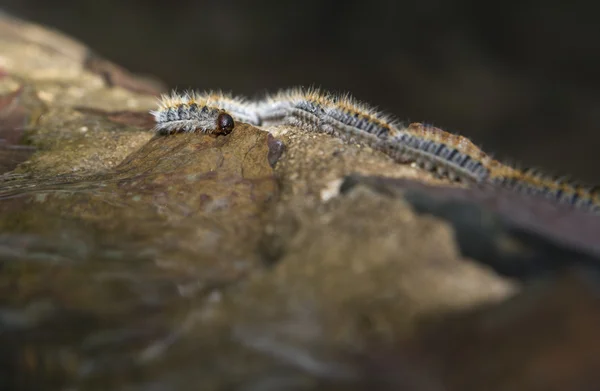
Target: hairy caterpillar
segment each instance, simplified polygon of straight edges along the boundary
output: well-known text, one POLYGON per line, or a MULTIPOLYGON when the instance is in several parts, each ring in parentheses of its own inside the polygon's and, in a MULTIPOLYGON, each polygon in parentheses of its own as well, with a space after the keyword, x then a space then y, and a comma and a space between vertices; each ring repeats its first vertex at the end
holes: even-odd
POLYGON ((416 123, 394 132, 387 144, 388 154, 400 161, 415 161, 423 168, 429 171, 434 171, 441 176, 446 176, 452 180, 470 180, 476 182, 483 182, 487 180, 490 174, 489 166, 493 160, 466 138, 461 136, 452 134, 431 126, 416 123))
POLYGON ((227 134, 233 129, 235 120, 258 126, 284 125, 327 134, 349 142, 358 142, 383 152, 399 163, 414 163, 427 170, 450 179, 475 183, 486 183, 523 193, 536 195, 586 210, 600 211, 600 195, 597 189, 541 174, 531 169, 520 170, 493 159, 465 137, 447 132, 432 126, 416 123, 406 126, 394 117, 383 113, 347 95, 336 95, 311 88, 307 89, 295 88, 281 91, 257 101, 250 101, 225 95, 219 92, 174 94, 163 96, 158 110, 151 112, 155 117, 157 132, 162 133, 199 131, 214 134, 227 134))
POLYGON ((437 171, 439 175, 447 175, 453 179, 466 178, 478 181, 484 180, 488 173, 484 166, 490 159, 466 138, 448 133, 436 128, 415 124, 406 128, 396 118, 382 113, 346 95, 337 96, 314 89, 304 91, 300 89, 292 89, 279 92, 257 103, 256 109, 263 125, 288 125, 329 134, 347 141, 357 141, 383 151, 399 162, 415 162, 425 169, 437 171))
POLYGON ((225 135, 231 132, 235 125, 233 117, 230 112, 238 119, 256 124, 255 118, 244 101, 231 98, 219 93, 207 94, 201 94, 190 92, 180 95, 174 92, 170 95, 162 95, 158 109, 150 112, 154 117, 156 122, 155 130, 160 134, 168 134, 174 132, 191 132, 198 131, 205 133, 217 135, 221 134, 225 135))
POLYGON ((571 205, 580 209, 600 212, 600 193, 597 187, 584 185, 570 180, 564 177, 553 177, 533 169, 526 169, 520 170, 504 165, 498 164, 492 170, 491 182, 495 185, 510 189, 521 193, 541 196, 558 202, 564 204, 571 205))

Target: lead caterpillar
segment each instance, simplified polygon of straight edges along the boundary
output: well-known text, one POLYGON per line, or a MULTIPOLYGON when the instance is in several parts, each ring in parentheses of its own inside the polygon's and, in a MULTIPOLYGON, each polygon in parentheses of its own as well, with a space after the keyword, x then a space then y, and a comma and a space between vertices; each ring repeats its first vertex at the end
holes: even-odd
POLYGON ((156 122, 155 131, 160 134, 168 134, 176 132, 199 132, 215 135, 227 135, 234 129, 234 119, 257 125, 259 120, 250 103, 240 98, 231 97, 220 92, 206 93, 187 92, 182 94, 174 92, 170 95, 163 95, 160 100, 158 109, 150 112, 154 117, 156 122))
POLYGON ((161 98, 158 110, 152 112, 157 122, 156 131, 162 135, 178 131, 189 132, 197 131, 216 135, 229 133, 234 127, 234 120, 248 123, 257 126, 285 125, 315 132, 325 133, 349 142, 358 142, 383 152, 399 163, 415 163, 422 168, 453 180, 475 183, 486 183, 523 193, 540 195, 558 202, 574 206, 585 210, 600 211, 600 197, 597 189, 544 175, 532 170, 518 170, 493 159, 466 138, 434 127, 416 123, 406 127, 394 117, 380 112, 346 95, 335 95, 315 89, 294 88, 282 91, 258 101, 250 101, 218 92, 173 94, 161 98))

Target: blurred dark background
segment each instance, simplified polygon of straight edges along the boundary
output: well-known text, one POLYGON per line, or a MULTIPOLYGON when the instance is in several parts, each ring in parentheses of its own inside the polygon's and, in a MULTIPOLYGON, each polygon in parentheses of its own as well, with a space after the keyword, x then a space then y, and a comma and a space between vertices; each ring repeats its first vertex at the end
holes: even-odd
POLYGON ((379 0, 361 1, 305 0, 301 2, 274 0, 247 1, 153 0, 124 1, 120 0, 0 0, 0 7, 17 16, 54 27, 82 41, 103 56, 137 73, 156 75, 171 87, 226 90, 251 96, 293 85, 314 85, 337 91, 348 91, 358 98, 407 120, 428 122, 447 130, 466 135, 498 158, 522 165, 540 167, 555 174, 569 174, 592 183, 599 183, 600 147, 600 1, 532 1, 490 3, 473 0, 379 0))

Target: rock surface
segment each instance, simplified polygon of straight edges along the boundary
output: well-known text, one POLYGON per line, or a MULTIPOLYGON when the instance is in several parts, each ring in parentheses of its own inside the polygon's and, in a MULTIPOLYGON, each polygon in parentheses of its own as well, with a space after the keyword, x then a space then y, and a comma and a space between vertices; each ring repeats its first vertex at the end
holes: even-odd
MULTIPOLYGON (((196 134, 154 136, 148 110, 153 108, 161 84, 136 77, 89 52, 84 46, 57 33, 2 15, 0 21, 0 266, 0 389, 13 390, 164 390, 393 390, 538 390, 583 389, 598 382, 600 347, 594 343, 599 321, 596 268, 595 219, 568 211, 562 213, 572 226, 591 227, 583 241, 565 229, 550 229, 547 211, 511 218, 511 208, 481 207, 479 189, 462 196, 463 209, 441 208, 459 189, 412 167, 395 164, 383 154, 325 136, 281 128, 259 129, 240 123, 229 136, 212 137, 196 134), (536 261, 529 274, 503 273, 506 262, 523 263, 536 261), (469 204, 489 218, 488 231, 468 219, 469 204), (513 235, 540 226, 533 237, 513 235)), ((495 194, 499 200, 531 212, 527 199, 495 194)))

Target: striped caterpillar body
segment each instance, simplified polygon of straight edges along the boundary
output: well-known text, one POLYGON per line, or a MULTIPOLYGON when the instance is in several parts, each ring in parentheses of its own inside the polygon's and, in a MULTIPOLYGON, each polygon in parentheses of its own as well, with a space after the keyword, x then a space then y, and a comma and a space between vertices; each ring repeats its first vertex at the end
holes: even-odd
POLYGON ((292 89, 268 97, 257 104, 257 109, 263 125, 281 125, 294 126, 335 136, 346 141, 357 141, 383 151, 398 162, 415 162, 423 168, 454 179, 465 178, 478 181, 484 180, 488 173, 484 164, 490 159, 466 138, 448 133, 436 128, 415 124, 406 128, 396 118, 382 113, 346 95, 338 97, 315 89, 306 90, 292 89))
POLYGON ((245 122, 257 126, 271 126, 282 125, 299 128, 308 131, 328 134, 348 142, 358 142, 383 152, 399 163, 415 163, 422 168, 453 180, 478 184, 489 184, 526 194, 542 196, 557 202, 596 212, 600 211, 600 191, 593 187, 589 187, 544 175, 530 169, 519 170, 493 159, 465 137, 447 132, 432 126, 416 123, 405 126, 394 117, 383 113, 347 95, 335 95, 312 88, 308 89, 294 88, 269 95, 260 101, 250 101, 225 95, 219 92, 174 94, 162 97, 158 110, 151 112, 157 121, 156 132, 166 134, 178 131, 189 132, 197 131, 224 136, 233 130, 235 121, 245 122))
POLYGON ((310 89, 306 91, 299 89, 291 89, 268 97, 257 103, 256 108, 263 125, 284 125, 300 127, 307 130, 329 134, 346 141, 357 141, 375 147, 385 140, 395 124, 394 120, 356 101, 348 96, 337 96, 327 93, 322 93, 316 89, 310 89))
POLYGON ((597 187, 584 185, 570 180, 564 177, 553 177, 539 172, 533 169, 526 169, 520 170, 507 166, 498 164, 493 170, 491 181, 494 185, 513 190, 520 193, 540 196, 564 204, 570 205, 579 209, 600 212, 600 191, 597 187))
POLYGON ((388 154, 398 161, 414 161, 423 168, 429 171, 434 171, 441 176, 446 176, 452 180, 469 180, 480 183, 486 181, 489 175, 488 166, 492 159, 484 153, 469 140, 463 137, 449 133, 437 128, 416 123, 411 125, 407 128, 395 131, 387 144, 388 154))
POLYGON ((248 109, 244 101, 228 97, 218 93, 202 94, 192 92, 179 95, 175 93, 162 96, 157 110, 149 112, 154 116, 156 123, 155 130, 160 134, 167 134, 175 132, 199 132, 217 135, 221 134, 225 135, 231 132, 235 126, 233 117, 229 112, 233 113, 235 117, 250 122, 256 118, 251 116, 255 114, 248 109))

